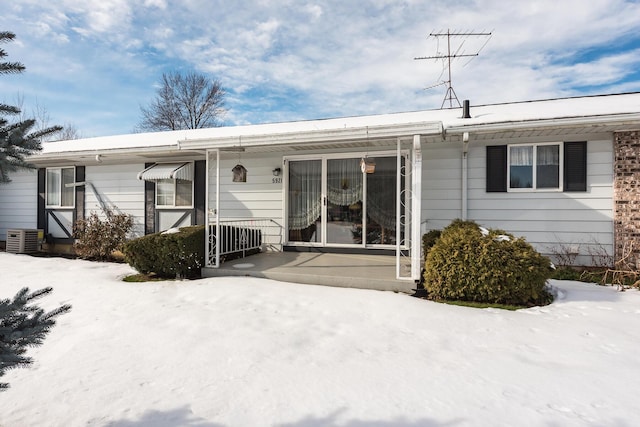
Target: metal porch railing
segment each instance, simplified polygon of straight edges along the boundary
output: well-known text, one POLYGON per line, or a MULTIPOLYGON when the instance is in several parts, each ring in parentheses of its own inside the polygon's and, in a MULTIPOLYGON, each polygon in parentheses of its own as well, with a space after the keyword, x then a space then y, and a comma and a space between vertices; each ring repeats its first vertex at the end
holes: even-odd
POLYGON ((283 240, 283 227, 274 220, 265 218, 256 218, 252 219, 238 219, 215 222, 210 223, 208 227, 208 248, 207 267, 217 268, 224 259, 230 257, 244 257, 248 254, 269 249, 281 250, 283 240), (220 232, 220 239, 216 238, 218 228, 220 232))

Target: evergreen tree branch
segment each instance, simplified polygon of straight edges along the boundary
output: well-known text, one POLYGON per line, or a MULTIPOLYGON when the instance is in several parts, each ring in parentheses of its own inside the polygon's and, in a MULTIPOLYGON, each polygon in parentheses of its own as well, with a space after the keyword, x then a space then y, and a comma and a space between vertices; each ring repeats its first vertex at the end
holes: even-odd
MULTIPOLYGON (((20 290, 12 300, 6 299, 0 301, 0 377, 4 376, 7 370, 29 366, 33 362, 31 358, 24 355, 27 348, 41 345, 44 339, 56 322, 57 317, 69 311, 72 306, 65 304, 48 312, 34 305, 29 305, 38 299, 51 293, 53 288, 49 287, 29 293, 29 289, 25 287, 20 290)), ((5 390, 10 386, 6 383, 0 383, 0 391, 5 390)))

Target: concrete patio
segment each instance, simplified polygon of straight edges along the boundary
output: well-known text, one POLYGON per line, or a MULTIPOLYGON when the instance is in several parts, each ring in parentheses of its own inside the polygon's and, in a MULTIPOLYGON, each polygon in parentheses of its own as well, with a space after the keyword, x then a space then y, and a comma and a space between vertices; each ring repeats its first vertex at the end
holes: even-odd
MULTIPOLYGON (((288 282, 343 287, 357 288, 410 293, 414 292, 416 285, 412 280, 396 280, 396 256, 379 255, 300 252, 265 252, 222 263, 220 268, 204 268, 202 272, 203 277, 238 276, 245 276, 265 278, 288 282)), ((409 268, 408 265, 401 268, 409 268)))

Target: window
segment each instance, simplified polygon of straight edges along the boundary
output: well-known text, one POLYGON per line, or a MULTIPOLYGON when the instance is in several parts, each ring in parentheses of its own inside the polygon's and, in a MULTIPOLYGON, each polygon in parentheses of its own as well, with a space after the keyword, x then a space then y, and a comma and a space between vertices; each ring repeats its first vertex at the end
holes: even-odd
POLYGON ((46 171, 46 203, 47 207, 67 207, 72 208, 75 204, 75 186, 66 184, 73 184, 75 181, 75 167, 68 167, 66 168, 48 168, 46 171))
POLYGON ((488 146, 486 161, 486 192, 563 190, 561 191, 586 191, 587 168, 586 157, 587 142, 566 142, 564 143, 551 143, 539 144, 488 146))
POLYGON ((508 155, 508 181, 510 190, 529 189, 560 189, 560 144, 550 144, 548 145, 517 145, 509 146, 508 155))
POLYGON ((156 205, 159 207, 188 207, 192 206, 193 194, 193 182, 189 180, 177 179, 161 179, 156 181, 156 205))

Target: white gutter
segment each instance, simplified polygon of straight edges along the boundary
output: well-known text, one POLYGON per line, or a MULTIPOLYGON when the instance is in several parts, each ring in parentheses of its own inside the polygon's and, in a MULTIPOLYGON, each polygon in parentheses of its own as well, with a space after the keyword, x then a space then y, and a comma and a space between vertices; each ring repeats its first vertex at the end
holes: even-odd
POLYGON ((28 161, 32 163, 38 163, 52 160, 73 158, 88 157, 96 159, 96 155, 100 155, 102 160, 104 160, 104 156, 128 156, 137 154, 141 155, 142 154, 165 153, 173 151, 177 152, 180 151, 177 143, 175 144, 147 147, 122 148, 112 149, 102 149, 75 151, 61 151, 46 153, 38 153, 28 158, 28 161))
MULTIPOLYGON (((494 133, 504 131, 512 131, 554 127, 559 128, 582 126, 590 126, 623 125, 628 124, 636 127, 640 127, 640 112, 638 113, 626 113, 620 114, 561 118, 555 119, 540 119, 516 121, 509 121, 494 123, 475 123, 446 126, 444 126, 444 130, 445 134, 459 134, 466 132, 479 134, 484 133, 494 133)), ((462 120, 475 121, 475 119, 459 119, 462 120)))
POLYGON ((305 145, 323 142, 352 142, 377 138, 390 138, 405 137, 411 141, 414 134, 429 135, 441 134, 443 129, 441 121, 427 121, 392 125, 370 126, 324 130, 298 131, 279 133, 248 135, 237 135, 222 137, 212 137, 193 139, 185 139, 178 141, 179 149, 187 149, 210 148, 215 147, 220 149, 237 147, 241 136, 243 147, 251 146, 298 145, 305 145))

